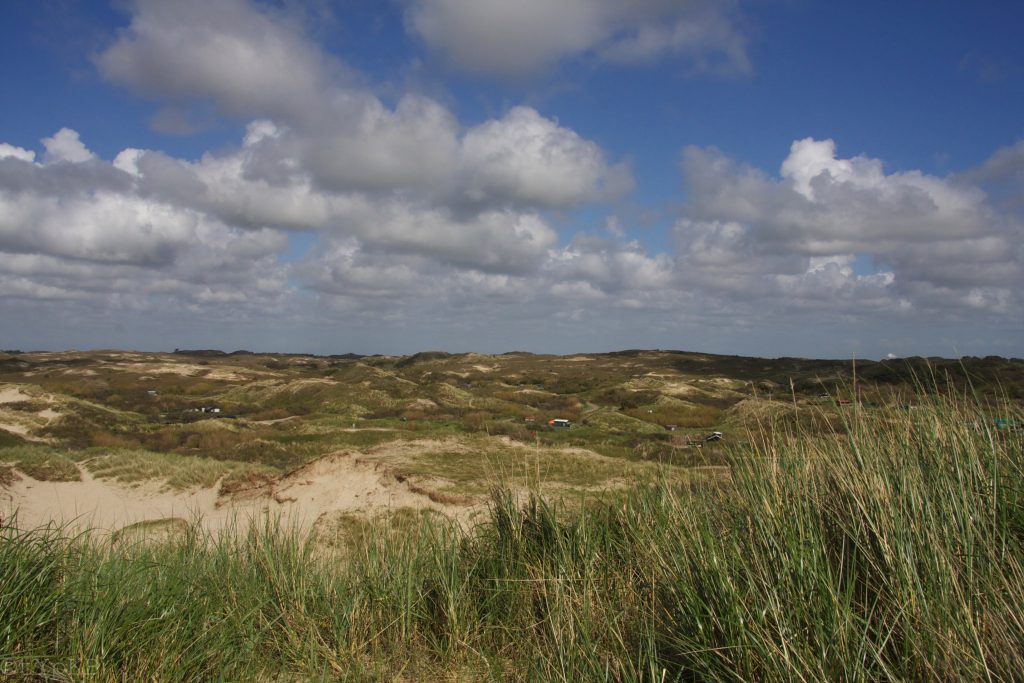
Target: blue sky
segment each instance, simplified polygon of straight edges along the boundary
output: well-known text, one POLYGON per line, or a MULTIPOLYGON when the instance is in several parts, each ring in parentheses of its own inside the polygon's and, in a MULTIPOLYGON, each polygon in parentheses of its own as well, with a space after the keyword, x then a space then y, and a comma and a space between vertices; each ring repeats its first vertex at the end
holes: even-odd
POLYGON ((757 0, 521 0, 320 0, 312 1, 11 0, 0 6, 0 67, 6 102, 0 115, 0 348, 132 347, 157 350, 194 346, 330 353, 409 353, 426 349, 570 353, 644 346, 769 356, 1024 355, 1024 6, 1017 2, 841 3, 757 0))

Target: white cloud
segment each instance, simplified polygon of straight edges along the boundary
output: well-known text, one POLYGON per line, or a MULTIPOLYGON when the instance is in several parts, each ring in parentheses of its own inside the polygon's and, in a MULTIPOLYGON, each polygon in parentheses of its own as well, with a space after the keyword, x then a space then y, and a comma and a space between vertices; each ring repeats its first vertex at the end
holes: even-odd
MULTIPOLYGON (((357 320, 368 329, 439 330, 437 339, 474 341, 479 334, 513 346, 540 334, 544 345, 562 333, 582 343, 693 346, 678 330, 719 330, 712 339, 828 319, 904 321, 1022 319, 1024 185, 1020 144, 1000 150, 980 168, 945 179, 915 171, 887 173, 880 159, 838 156, 832 140, 797 139, 774 175, 707 149, 689 148, 682 155, 688 198, 672 231, 674 248, 654 247, 663 239, 656 229, 644 234, 626 216, 643 213, 621 207, 609 217, 564 210, 621 197, 632 185, 630 170, 567 125, 525 105, 486 120, 465 126, 446 104, 420 94, 395 94, 387 100, 355 80, 304 33, 301 23, 267 4, 236 0, 220 2, 140 0, 131 4, 131 25, 94 59, 105 77, 160 102, 164 128, 187 135, 190 112, 227 114, 248 123, 238 143, 185 160, 157 150, 125 148, 110 163, 96 157, 70 128, 43 140, 44 154, 0 142, 0 290, 29 310, 36 301, 52 310, 126 311, 124 320, 146 319, 246 323, 290 330, 298 321, 337 328, 357 320), (557 232, 571 221, 582 232, 567 242, 557 232)), ((520 75, 567 57, 633 62, 677 56, 687 69, 745 70, 748 64, 733 2, 654 0, 567 0, 563 3, 424 0, 408 9, 409 26, 458 65, 520 75)))
POLYGON ((223 113, 256 119, 244 143, 244 152, 235 158, 207 156, 202 162, 206 169, 241 162, 244 181, 282 187, 296 184, 313 188, 320 194, 363 192, 412 194, 480 211, 503 209, 509 203, 527 207, 563 208, 623 193, 632 185, 628 167, 608 164, 599 146, 528 107, 514 107, 504 116, 465 130, 445 105, 423 95, 405 94, 391 108, 366 88, 355 87, 342 67, 305 36, 299 23, 266 6, 240 0, 212 3, 188 0, 179 3, 139 0, 133 4, 132 24, 120 34, 116 42, 94 59, 105 77, 161 101, 200 100, 213 102, 223 113))
POLYGON ((109 193, 98 193, 90 198, 77 197, 65 200, 23 194, 0 197, 0 249, 17 252, 42 253, 72 258, 114 263, 159 264, 174 259, 174 252, 194 234, 199 217, 170 207, 109 193))
POLYGON ((339 229, 344 233, 357 236, 364 244, 391 252, 423 255, 452 266, 498 273, 522 273, 536 269, 557 241, 557 235, 538 214, 507 210, 482 212, 467 219, 459 218, 447 210, 397 201, 389 201, 381 203, 368 202, 346 215, 339 229))
POLYGON ((443 53, 454 66, 463 70, 512 76, 524 76, 567 57, 591 54, 610 61, 643 62, 674 55, 685 58, 691 71, 707 70, 734 73, 749 72, 744 39, 737 25, 735 1, 731 0, 602 0, 521 0, 512 4, 501 0, 416 0, 407 11, 407 26, 430 46, 443 53))
POLYGON ((1014 213, 1020 218, 1024 218, 1024 164, 1024 139, 1011 145, 999 149, 979 167, 965 171, 957 175, 956 179, 963 184, 983 187, 1006 211, 1014 213))
POLYGON ((28 162, 34 162, 35 158, 35 152, 5 143, 0 143, 0 159, 10 158, 28 162))
POLYGON ((245 0, 176 0, 170 3, 159 0, 134 0, 131 4, 132 17, 130 26, 122 31, 114 43, 93 58, 104 77, 149 97, 186 101, 197 99, 210 99, 224 112, 235 115, 280 115, 300 119, 319 98, 319 92, 340 67, 305 40, 297 21, 264 5, 256 5, 245 0))
POLYGON ((557 280, 584 283, 609 295, 622 296, 625 292, 635 296, 645 292, 656 292, 672 289, 675 278, 675 263, 671 255, 663 253, 651 256, 635 241, 626 243, 587 237, 577 237, 570 245, 552 255, 546 267, 549 276, 557 280))
POLYGON ((341 111, 328 128, 307 131, 298 129, 284 144, 295 144, 302 163, 309 169, 318 184, 332 190, 358 189, 375 190, 388 190, 396 188, 440 188, 451 178, 456 162, 459 127, 451 113, 437 102, 421 96, 407 95, 400 99, 393 111, 372 96, 344 97, 345 111, 341 111))
MULTIPOLYGON (((0 272, 0 291, 3 291, 5 298, 14 299, 26 299, 34 302, 56 300, 79 300, 87 298, 87 294, 78 288, 72 289, 44 284, 30 278, 13 276, 9 274, 0 272)), ((0 254, 0 263, 2 263, 2 254, 0 254)))
POLYGON ((630 189, 631 178, 628 170, 623 167, 609 167, 600 148, 595 143, 583 139, 574 132, 541 115, 532 108, 520 106, 512 109, 501 119, 488 121, 468 131, 463 141, 461 157, 465 196, 474 203, 505 197, 531 204, 556 207, 572 205, 609 196, 617 196, 630 189))
POLYGON ((886 174, 880 161, 861 156, 848 159, 836 158, 834 142, 807 139, 794 142, 777 179, 727 158, 715 150, 689 148, 683 154, 683 166, 692 199, 685 218, 676 225, 682 281, 700 282, 738 298, 782 296, 797 300, 840 302, 863 311, 919 307, 937 311, 957 306, 992 306, 993 311, 1022 306, 1017 292, 1024 279, 1020 250, 1014 247, 1019 225, 993 209, 980 188, 916 171, 886 174), (877 272, 857 273, 851 266, 854 254, 871 255, 877 272))
POLYGON ((541 215, 527 210, 480 207, 474 212, 456 212, 444 206, 410 197, 359 192, 333 193, 315 187, 306 174, 298 172, 275 183, 249 173, 258 146, 270 135, 268 127, 258 124, 250 128, 249 141, 235 153, 222 156, 208 155, 195 164, 176 160, 159 153, 125 149, 115 160, 113 165, 133 175, 140 193, 154 200, 186 207, 196 213, 209 215, 224 223, 251 229, 263 227, 292 230, 315 231, 326 235, 357 238, 361 244, 377 249, 424 256, 447 264, 496 272, 520 272, 535 268, 558 239, 541 215))
POLYGON ((422 290, 422 275, 419 271, 424 262, 413 257, 366 253, 357 240, 349 238, 330 241, 329 245, 317 252, 300 267, 299 272, 309 287, 315 291, 352 298, 402 297, 422 290))
POLYGON ((72 163, 82 163, 92 160, 96 156, 80 141, 78 132, 68 128, 62 128, 51 137, 42 140, 45 149, 44 162, 49 163, 67 162, 72 163))
POLYGON ((607 35, 609 18, 605 7, 585 0, 567 0, 555 3, 542 0, 525 0, 511 4, 500 0, 429 0, 415 3, 408 13, 408 25, 430 45, 445 52, 456 66, 469 70, 519 75, 533 71, 550 62, 567 55, 585 51, 607 35))
POLYGON ((286 235, 273 229, 232 227, 206 211, 190 205, 171 189, 147 189, 148 152, 125 149, 110 165, 89 154, 74 130, 64 129, 42 142, 47 149, 46 164, 33 163, 28 153, 4 166, 0 181, 0 286, 13 298, 46 301, 72 301, 108 310, 192 307, 220 304, 270 306, 288 290, 286 269, 279 264, 276 256, 287 247, 286 235))

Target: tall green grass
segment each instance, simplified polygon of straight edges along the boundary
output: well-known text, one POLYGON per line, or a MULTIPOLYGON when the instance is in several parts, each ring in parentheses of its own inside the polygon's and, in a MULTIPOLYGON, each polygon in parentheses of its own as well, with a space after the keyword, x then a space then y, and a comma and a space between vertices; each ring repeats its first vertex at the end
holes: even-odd
POLYGON ((731 452, 731 477, 676 485, 667 479, 638 484, 631 496, 566 510, 554 503, 495 490, 488 520, 469 530, 429 517, 399 533, 362 533, 340 554, 273 523, 210 539, 194 528, 170 543, 113 548, 49 528, 26 533, 5 527, 0 538, 0 671, 29 680, 44 674, 91 680, 309 680, 500 680, 731 681, 1018 680, 1024 668, 1024 442, 1020 432, 990 428, 995 409, 941 397, 921 400, 914 411, 864 411, 852 406, 844 430, 828 437, 770 424, 753 427, 746 447, 731 452))

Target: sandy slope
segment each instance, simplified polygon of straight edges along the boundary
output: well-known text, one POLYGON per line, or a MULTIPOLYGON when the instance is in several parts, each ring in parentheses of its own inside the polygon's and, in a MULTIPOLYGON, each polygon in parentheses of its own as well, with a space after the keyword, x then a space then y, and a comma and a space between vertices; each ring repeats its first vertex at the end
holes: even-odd
POLYGON ((19 480, 0 490, 0 516, 9 521, 17 510, 17 525, 23 528, 35 528, 53 521, 67 523, 77 529, 91 528, 102 533, 111 533, 133 524, 172 518, 199 519, 205 529, 215 534, 232 525, 243 528, 269 514, 284 524, 296 524, 309 530, 319 519, 342 513, 374 513, 397 508, 433 509, 459 518, 472 508, 442 504, 432 500, 428 492, 395 475, 381 463, 362 461, 355 454, 339 453, 320 458, 266 485, 237 492, 229 496, 218 496, 218 487, 181 491, 165 490, 158 481, 131 486, 96 478, 80 467, 82 480, 78 482, 42 482, 23 475, 19 480))
POLYGON ((24 475, 9 487, 0 491, 0 512, 5 520, 10 520, 16 509, 18 527, 29 528, 45 525, 51 521, 68 524, 75 529, 92 528, 100 532, 110 533, 135 523, 177 517, 189 519, 201 516, 205 527, 213 531, 221 530, 235 515, 244 518, 270 508, 256 503, 243 506, 217 506, 217 491, 213 488, 184 492, 162 491, 159 483, 153 482, 135 486, 128 486, 107 480, 97 479, 81 467, 82 482, 54 482, 38 481, 24 475))
MULTIPOLYGON (((397 476, 383 463, 361 459, 358 454, 342 452, 325 456, 301 467, 269 485, 256 491, 257 495, 270 499, 282 506, 282 510, 289 515, 299 514, 306 519, 317 519, 326 514, 361 511, 374 512, 384 509, 408 508, 429 509, 457 516, 461 506, 446 505, 432 500, 426 490, 419 488, 403 477, 397 476)), ((234 499, 243 499, 249 496, 243 495, 234 499)))

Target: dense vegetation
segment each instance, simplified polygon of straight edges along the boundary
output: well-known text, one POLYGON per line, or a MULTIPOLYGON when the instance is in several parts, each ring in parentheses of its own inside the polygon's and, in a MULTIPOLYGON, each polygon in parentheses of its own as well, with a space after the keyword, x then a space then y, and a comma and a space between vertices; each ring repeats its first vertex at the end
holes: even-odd
POLYGON ((51 528, 25 532, 6 525, 0 535, 0 672, 9 679, 166 680, 518 680, 717 681, 1018 680, 1024 668, 1024 444, 1018 408, 949 392, 943 398, 914 396, 914 409, 867 410, 855 401, 827 431, 773 412, 751 422, 743 445, 728 450, 729 476, 681 485, 665 478, 639 483, 629 492, 572 508, 495 488, 488 521, 466 530, 434 517, 374 522, 347 531, 347 542, 331 546, 270 525, 243 534, 206 538, 194 527, 164 543, 95 542, 51 528))

